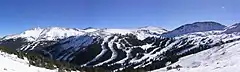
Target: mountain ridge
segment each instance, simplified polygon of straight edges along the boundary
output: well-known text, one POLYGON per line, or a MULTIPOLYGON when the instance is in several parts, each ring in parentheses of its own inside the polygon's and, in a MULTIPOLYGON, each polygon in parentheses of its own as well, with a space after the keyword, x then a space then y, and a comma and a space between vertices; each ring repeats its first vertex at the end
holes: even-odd
MULTIPOLYGON (((181 58, 207 50, 211 50, 213 48, 217 48, 221 46, 236 42, 240 40, 240 36, 238 29, 239 24, 235 24, 229 27, 220 24, 215 22, 196 22, 196 23, 184 25, 172 31, 167 31, 161 28, 151 26, 133 29, 104 29, 88 28, 83 30, 79 29, 62 29, 56 28, 57 30, 60 29, 55 33, 59 33, 64 36, 64 31, 60 30, 70 30, 78 32, 81 32, 82 34, 63 37, 54 39, 54 36, 50 37, 53 40, 44 40, 44 36, 45 37, 49 37, 47 35, 48 33, 43 30, 43 34, 39 31, 39 35, 43 35, 41 39, 43 40, 34 40, 30 41, 26 38, 22 37, 16 38, 6 38, 0 41, 0 46, 4 46, 26 52, 33 52, 55 60, 67 62, 72 63, 78 65, 82 67, 103 67, 112 71, 119 71, 131 69, 142 69, 147 71, 156 70, 154 69, 164 68, 181 60, 181 58), (172 34, 172 32, 180 32, 175 35, 172 34), (229 33, 225 33, 229 30, 232 31, 229 33), (185 32, 181 30, 186 30, 190 30, 185 32), (193 27, 193 29, 187 29, 193 27), (169 36, 166 35, 169 34, 169 36)), ((32 30, 38 30, 38 28, 32 30)), ((50 31, 50 35, 52 35, 50 31)))
POLYGON ((191 24, 186 24, 179 27, 175 29, 164 34, 166 36, 172 37, 185 34, 189 33, 200 32, 208 31, 219 30, 224 30, 224 28, 228 27, 226 26, 225 26, 219 23, 210 21, 206 21, 208 22, 195 22, 191 24))
POLYGON ((164 32, 166 32, 166 30, 161 28, 155 27, 144 27, 133 29, 105 29, 107 28, 102 29, 90 28, 83 29, 71 28, 55 27, 49 27, 43 28, 37 27, 39 28, 34 28, 27 30, 22 33, 18 34, 10 35, 3 37, 4 39, 19 38, 19 37, 26 38, 31 41, 35 41, 39 39, 39 38, 41 39, 40 37, 46 38, 46 40, 53 40, 66 38, 72 36, 76 36, 92 33, 97 32, 94 34, 98 33, 107 32, 103 34, 108 34, 123 34, 134 33, 146 31, 152 32, 151 31, 154 33, 160 34, 164 32), (153 28, 152 30, 150 29, 153 28))

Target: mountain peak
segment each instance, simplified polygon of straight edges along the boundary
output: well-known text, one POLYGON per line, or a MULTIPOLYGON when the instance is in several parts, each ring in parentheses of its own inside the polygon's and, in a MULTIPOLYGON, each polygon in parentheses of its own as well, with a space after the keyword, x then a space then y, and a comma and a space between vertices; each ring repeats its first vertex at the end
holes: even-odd
POLYGON ((20 38, 18 37, 25 38, 30 41, 48 40, 56 40, 66 38, 72 36, 77 36, 87 34, 91 34, 99 36, 102 36, 114 34, 128 34, 130 33, 141 36, 145 35, 147 37, 146 35, 150 36, 151 35, 161 34, 165 32, 166 32, 166 30, 162 28, 150 26, 146 26, 138 29, 98 29, 91 27, 90 27, 83 29, 71 28, 55 27, 51 27, 41 28, 39 27, 27 30, 22 33, 13 35, 9 35, 3 38, 5 39, 20 38))
POLYGON ((167 33, 164 35, 172 37, 173 36, 181 35, 189 33, 198 32, 210 31, 217 30, 224 30, 225 27, 227 27, 219 23, 210 21, 205 21, 207 22, 197 22, 190 24, 186 24, 179 27, 175 29, 174 30, 167 33))
POLYGON ((191 24, 220 24, 220 25, 222 24, 212 21, 205 21, 201 22, 195 22, 191 24))
POLYGON ((77 29, 68 28, 58 27, 52 27, 42 28, 38 27, 36 28, 31 29, 24 31, 25 32, 19 34, 11 35, 4 37, 6 39, 17 38, 21 37, 22 38, 26 38, 30 41, 43 40, 53 40, 60 39, 72 36, 74 36, 83 34, 82 32, 77 29))

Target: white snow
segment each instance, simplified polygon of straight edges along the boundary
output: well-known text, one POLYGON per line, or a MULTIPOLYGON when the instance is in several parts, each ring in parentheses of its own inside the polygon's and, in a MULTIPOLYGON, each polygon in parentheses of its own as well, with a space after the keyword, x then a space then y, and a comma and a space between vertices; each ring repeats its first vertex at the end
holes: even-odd
POLYGON ((152 32, 153 33, 157 34, 161 34, 165 32, 166 32, 166 30, 161 28, 155 27, 144 27, 137 29, 138 28, 134 29, 96 29, 92 28, 86 29, 66 28, 56 27, 50 27, 46 28, 36 28, 24 31, 23 33, 13 35, 9 35, 4 37, 5 41, 7 39, 26 38, 27 38, 28 41, 34 41, 51 40, 56 40, 66 38, 72 36, 79 36, 87 34, 90 34, 99 36, 103 36, 103 37, 107 35, 116 34, 120 34, 124 35, 129 34, 134 34, 138 36, 138 38, 143 39, 150 36, 153 36, 152 32), (145 33, 144 30, 147 31, 149 31, 149 33, 145 33))
POLYGON ((136 30, 132 29, 106 29, 105 32, 115 34, 123 34, 123 35, 131 33, 136 30))
POLYGON ((152 47, 152 44, 147 44, 140 47, 145 50, 146 50, 151 47, 152 47))
POLYGON ((47 40, 55 40, 64 38, 72 36, 76 36, 84 34, 84 33, 78 30, 74 29, 66 28, 54 27, 51 27, 47 28, 36 28, 29 30, 26 31, 20 34, 10 35, 11 36, 7 36, 3 39, 13 39, 21 37, 22 38, 27 38, 28 41, 32 41, 47 40))
POLYGON ((240 41, 236 41, 236 42, 226 44, 216 47, 203 51, 198 53, 181 58, 179 61, 169 66, 175 67, 174 66, 178 65, 182 66, 182 68, 169 70, 166 70, 166 68, 167 67, 156 70, 150 72, 239 72, 240 70, 238 67, 240 66, 240 46, 240 41))
POLYGON ((0 51, 0 72, 57 72, 57 70, 51 70, 43 68, 37 67, 30 65, 29 64, 27 59, 25 58, 24 60, 19 58, 15 55, 11 55, 0 51))
POLYGON ((114 39, 112 39, 112 40, 108 42, 108 46, 112 53, 111 58, 103 62, 97 64, 94 66, 99 66, 105 63, 107 63, 117 58, 117 54, 118 54, 113 47, 113 45, 114 41, 119 37, 115 36, 114 35, 114 39))
POLYGON ((235 24, 226 28, 225 33, 231 33, 236 32, 240 32, 240 23, 236 23, 238 24, 235 24))
MULTIPOLYGON (((20 37, 26 38, 30 41, 53 40, 61 39, 66 38, 72 36, 76 36, 65 41, 70 41, 70 43, 62 45, 63 50, 70 48, 74 48, 71 52, 67 52, 62 56, 57 59, 63 59, 65 60, 75 58, 71 56, 75 51, 80 50, 80 47, 90 45, 93 41, 93 37, 83 37, 86 35, 96 35, 104 38, 102 44, 102 51, 92 60, 83 65, 84 66, 101 58, 107 51, 104 44, 108 42, 109 51, 113 51, 111 58, 97 64, 96 66, 104 64, 109 62, 115 59, 118 53, 113 49, 113 43, 117 44, 118 49, 122 49, 121 45, 126 45, 115 41, 119 37, 115 36, 113 39, 109 40, 112 34, 118 34, 125 35, 130 33, 136 35, 139 40, 142 40, 148 37, 159 37, 161 34, 169 36, 173 36, 177 40, 171 43, 169 39, 166 43, 166 47, 155 53, 152 53, 158 49, 157 48, 152 51, 148 53, 144 53, 142 58, 136 59, 138 58, 131 59, 129 63, 138 63, 145 60, 149 63, 137 65, 133 68, 143 67, 147 65, 152 63, 151 60, 155 60, 160 55, 170 49, 177 44, 181 44, 181 38, 188 38, 188 40, 193 40, 191 44, 196 45, 188 49, 182 51, 177 53, 179 54, 183 53, 201 44, 207 43, 209 40, 213 40, 213 44, 220 41, 220 40, 225 41, 232 40, 240 38, 240 32, 239 34, 240 25, 238 24, 225 28, 225 26, 212 22, 196 22, 198 23, 184 25, 172 31, 168 32, 164 29, 156 27, 145 27, 133 29, 96 29, 92 28, 86 29, 79 29, 61 28, 57 27, 45 28, 37 28, 30 30, 25 31, 24 33, 8 36, 3 39, 19 38, 20 37)), ((168 63, 167 65, 172 66, 180 65, 183 67, 179 69, 166 70, 167 67, 152 71, 155 72, 211 72, 239 72, 240 69, 234 69, 240 66, 240 48, 239 50, 240 45, 240 41, 231 43, 225 44, 221 46, 212 48, 198 53, 181 58, 179 61, 173 64, 168 63)), ((130 53, 132 49, 126 50, 123 49, 127 54, 127 57, 112 64, 121 64, 131 57, 130 53)), ((28 67, 27 61, 23 60, 16 61, 23 64, 23 68, 25 64, 27 69, 29 68, 35 70, 47 70, 49 69, 43 69, 36 67, 32 66, 28 67)), ((39 42, 33 42, 33 43, 22 48, 23 49, 28 49, 29 46, 33 46, 33 49, 39 42)), ((147 44, 140 47, 146 50, 152 46, 152 44, 147 44)), ((3 71, 11 70, 11 65, 4 70, 4 66, 0 67, 3 68, 3 71)), ((3 53, 0 58, 6 59, 3 53)), ((50 70, 48 71, 56 71, 54 70, 50 70)), ((122 38, 127 42, 126 39, 122 38)), ((177 45, 180 47, 182 45, 177 45)), ((22 70, 17 70, 20 71, 22 70)))
POLYGON ((196 22, 192 24, 189 24, 183 25, 173 30, 168 32, 165 34, 164 35, 164 36, 168 36, 172 37, 181 35, 190 33, 199 32, 211 31, 220 30, 224 30, 224 29, 226 26, 220 24, 215 22, 196 22))
MULTIPOLYGON (((27 59, 28 58, 21 59, 16 56, 17 55, 10 54, 0 51, 0 72, 58 72, 58 69, 51 70, 49 69, 38 67, 31 65, 29 63, 27 59)), ((73 72, 80 72, 78 71, 70 71, 73 72)))

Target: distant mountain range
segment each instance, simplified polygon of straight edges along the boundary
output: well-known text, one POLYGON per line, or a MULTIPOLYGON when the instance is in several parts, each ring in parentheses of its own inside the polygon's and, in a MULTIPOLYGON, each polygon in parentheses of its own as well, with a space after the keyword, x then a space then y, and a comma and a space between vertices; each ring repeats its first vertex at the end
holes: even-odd
POLYGON ((17 51, 30 52, 38 53, 39 54, 52 59, 70 63, 83 67, 102 67, 109 70, 114 71, 120 71, 130 69, 142 69, 146 71, 152 71, 161 72, 172 71, 193 72, 200 71, 197 69, 204 69, 199 72, 213 72, 217 71, 218 72, 237 67, 239 65, 237 59, 239 53, 237 48, 240 44, 240 22, 228 27, 216 22, 212 22, 197 22, 190 24, 183 25, 171 31, 158 27, 154 27, 148 26, 139 28, 131 29, 109 29, 107 28, 103 29, 93 28, 91 27, 83 29, 71 28, 51 27, 45 28, 34 28, 23 32, 19 34, 16 34, 5 36, 0 40, 0 46, 8 47, 17 51), (238 63, 230 63, 232 61, 238 63), (218 62, 216 65, 214 61, 218 62), (228 58, 228 60, 223 60, 228 58))

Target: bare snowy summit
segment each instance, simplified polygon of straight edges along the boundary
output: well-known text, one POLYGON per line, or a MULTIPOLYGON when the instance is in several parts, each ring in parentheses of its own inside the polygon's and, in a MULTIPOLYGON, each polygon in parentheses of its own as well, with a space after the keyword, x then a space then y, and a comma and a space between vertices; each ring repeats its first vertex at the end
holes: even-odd
POLYGON ((221 24, 216 22, 209 21, 207 22, 197 22, 190 24, 183 25, 175 29, 164 34, 166 36, 171 36, 169 37, 181 35, 189 33, 198 32, 212 31, 219 30, 224 30, 225 27, 227 27, 221 24))
MULTIPOLYGON (((91 27, 86 28, 84 29, 72 28, 54 27, 41 28, 39 27, 27 30, 19 34, 9 35, 4 37, 4 39, 12 39, 21 38, 25 38, 30 41, 48 40, 56 40, 66 38, 72 36, 78 36, 86 34, 96 35, 98 36, 102 36, 114 34, 121 34, 123 35, 132 33, 130 34, 140 35, 138 36, 143 35, 147 37, 153 34, 158 35, 156 34, 161 34, 165 32, 166 32, 166 30, 162 28, 158 27, 154 27, 148 26, 149 27, 145 27, 133 29, 109 29, 105 28, 103 29, 99 29, 91 27)), ((146 38, 142 36, 140 36, 143 38, 146 38)))
POLYGON ((35 28, 28 30, 24 31, 24 32, 19 34, 11 35, 4 37, 4 39, 19 38, 26 38, 30 41, 45 40, 53 40, 60 39, 72 36, 75 36, 83 34, 84 33, 76 29, 67 28, 57 27, 48 27, 46 28, 35 28))

